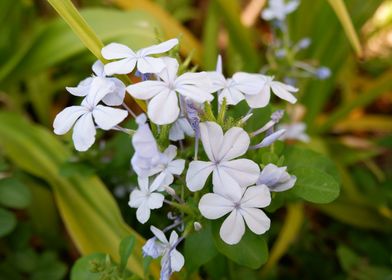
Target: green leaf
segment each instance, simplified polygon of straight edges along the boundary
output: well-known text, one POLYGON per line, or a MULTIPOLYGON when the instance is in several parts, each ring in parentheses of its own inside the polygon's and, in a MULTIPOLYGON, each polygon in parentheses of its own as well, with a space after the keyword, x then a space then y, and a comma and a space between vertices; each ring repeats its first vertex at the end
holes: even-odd
POLYGON ((310 202, 317 203, 329 203, 336 199, 339 195, 340 191, 339 185, 333 177, 322 171, 318 169, 310 167, 300 167, 291 171, 291 174, 295 175, 297 179, 296 183, 292 191, 294 193, 298 196, 310 202))
POLYGON ((337 250, 337 254, 340 264, 344 270, 344 271, 349 272, 358 265, 361 259, 361 258, 350 249, 346 246, 342 245, 340 245, 337 250))
POLYGON ((329 159, 329 158, 311 150, 297 147, 293 146, 285 148, 284 154, 285 158, 285 163, 288 167, 289 171, 301 167, 310 167, 318 169, 327 173, 331 176, 338 182, 340 181, 339 173, 333 161, 329 159))
POLYGON ((99 59, 103 61, 103 58, 101 54, 101 50, 103 46, 102 41, 98 37, 93 30, 87 23, 70 0, 47 0, 50 4, 64 20, 71 28, 74 32, 88 49, 99 59))
POLYGON ((362 57, 362 47, 360 43, 359 39, 347 10, 345 3, 341 0, 330 0, 328 1, 334 10, 339 19, 348 38, 357 55, 362 57))
POLYGON ((94 261, 103 262, 106 258, 106 254, 102 253, 95 253, 83 257, 77 260, 73 267, 72 267, 70 279, 73 280, 100 280, 101 278, 100 274, 98 273, 94 273, 90 272, 91 266, 91 262, 94 261))
MULTIPOLYGON (((124 222, 116 202, 108 190, 99 178, 81 173, 75 174, 69 177, 60 176, 60 166, 70 158, 70 153, 52 133, 37 125, 33 125, 25 120, 21 115, 4 112, 0 112, 0 144, 8 158, 15 164, 24 171, 32 174, 46 181, 51 186, 59 212, 69 234, 75 245, 83 255, 99 252, 104 252, 112 256, 118 263, 117 246, 125 236, 134 235, 136 238, 135 253, 131 256, 126 268, 142 278, 143 273, 141 248, 145 241, 139 234, 124 222)), ((159 275, 159 268, 155 262, 151 264, 151 275, 159 275)))
MULTIPOLYGON (((129 45, 132 49, 137 49, 156 43, 156 36, 155 30, 161 30, 154 19, 146 13, 141 11, 135 11, 125 12, 111 9, 95 8, 81 10, 81 15, 89 22, 102 41, 108 43, 114 41, 129 45)), ((87 52, 83 44, 67 25, 67 24, 60 19, 56 19, 46 25, 39 35, 29 51, 25 55, 21 61, 13 71, 19 75, 29 75, 33 72, 37 72, 57 64, 83 52, 87 52)), ((4 76, 0 76, 1 81, 4 76)))
POLYGON ((219 252, 223 254, 233 261, 239 264, 253 269, 257 269, 267 261, 268 257, 268 248, 265 236, 257 235, 251 232, 247 229, 244 235, 239 243, 234 245, 229 245, 224 242, 219 235, 219 230, 222 222, 220 220, 212 223, 212 227, 215 245, 219 252))
POLYGON ((64 278, 67 272, 67 267, 64 263, 60 262, 54 252, 47 251, 42 254, 39 258, 36 269, 34 271, 31 277, 31 280, 40 280, 44 279, 57 280, 65 279, 64 278))
POLYGON ((0 204, 4 206, 12 208, 21 209, 26 208, 30 204, 31 200, 31 193, 29 189, 25 185, 15 178, 8 178, 0 180, 0 204))
POLYGON ((392 223, 390 219, 385 218, 373 209, 365 206, 350 202, 345 200, 340 199, 328 205, 316 205, 317 208, 326 214, 341 222, 360 228, 376 230, 384 232, 392 232, 392 223))
POLYGON ((131 235, 132 236, 125 237, 125 238, 121 240, 119 248, 120 261, 120 265, 119 267, 120 271, 123 271, 124 270, 128 260, 134 248, 136 241, 135 237, 131 235))
POLYGON ((2 237, 8 234, 13 231, 13 230, 16 226, 17 222, 15 215, 11 212, 5 209, 1 208, 0 209, 0 237, 2 237))
POLYGON ((186 261, 185 264, 189 272, 196 271, 199 267, 208 262, 217 255, 218 252, 215 247, 210 223, 206 223, 201 230, 192 234, 185 239, 184 252, 186 261))

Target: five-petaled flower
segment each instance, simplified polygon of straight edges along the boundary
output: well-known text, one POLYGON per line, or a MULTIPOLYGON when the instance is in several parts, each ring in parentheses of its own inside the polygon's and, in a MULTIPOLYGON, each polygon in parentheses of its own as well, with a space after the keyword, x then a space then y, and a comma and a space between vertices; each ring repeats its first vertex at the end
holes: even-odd
POLYGON ((110 60, 119 59, 118 61, 107 63, 104 67, 105 72, 107 75, 120 74, 127 74, 132 72, 136 66, 138 71, 141 73, 160 73, 165 67, 165 65, 161 58, 152 57, 151 55, 164 53, 168 51, 178 44, 178 39, 171 39, 156 45, 140 49, 136 53, 131 49, 124 45, 116 43, 112 43, 104 47, 101 52, 103 57, 110 60))
POLYGON ((116 78, 112 77, 107 77, 104 71, 104 64, 98 60, 93 64, 92 68, 94 75, 83 80, 79 83, 77 87, 66 87, 67 91, 73 95, 81 97, 87 96, 90 90, 91 85, 94 79, 98 77, 102 80, 106 80, 107 81, 114 84, 112 91, 107 94, 102 98, 102 102, 109 106, 118 106, 122 104, 125 96, 126 88, 125 84, 120 80, 116 78))
POLYGON ((156 181, 153 181, 151 185, 149 185, 149 179, 147 178, 138 177, 138 183, 140 189, 136 189, 131 192, 129 202, 129 206, 133 208, 137 208, 136 215, 139 222, 143 224, 149 220, 151 212, 152 209, 158 209, 162 207, 164 199, 164 195, 157 192, 157 191, 160 186, 156 181))
POLYGON ((291 0, 286 3, 285 4, 285 0, 269 0, 269 4, 268 8, 264 9, 261 15, 264 20, 271 20, 275 19, 281 21, 283 21, 286 17, 289 14, 296 10, 299 5, 299 1, 297 0, 291 0))
POLYGON ((207 101, 211 101, 214 97, 210 94, 216 91, 212 84, 208 74, 206 72, 194 73, 185 73, 179 76, 177 76, 179 65, 176 59, 165 57, 161 59, 166 63, 166 68, 158 74, 160 80, 152 80, 140 82, 127 87, 127 90, 133 97, 144 100, 149 100, 148 107, 148 117, 155 123, 161 125, 173 123, 178 118, 180 111, 178 100, 177 93, 196 102, 201 103, 207 101))
POLYGON ((210 161, 192 161, 189 166, 186 176, 186 181, 188 188, 192 191, 197 191, 202 189, 211 172, 213 173, 213 182, 214 192, 218 191, 223 194, 227 191, 232 192, 236 192, 239 196, 242 192, 242 188, 246 187, 255 183, 259 174, 259 166, 254 162, 248 159, 234 159, 246 153, 249 147, 250 139, 248 135, 242 128, 236 127, 231 128, 224 135, 222 129, 217 123, 211 122, 205 122, 200 124, 201 138, 205 152, 210 161))
POLYGON ((66 108, 57 115, 54 121, 53 125, 55 133, 61 135, 67 133, 74 125, 72 138, 75 146, 75 149, 79 151, 86 151, 92 146, 95 141, 96 130, 94 122, 103 130, 110 130, 124 120, 128 115, 127 111, 97 104, 108 94, 112 92, 115 87, 114 83, 98 77, 96 77, 92 82, 89 89, 89 92, 82 102, 80 106, 71 106, 66 108))
POLYGON ((155 236, 150 242, 143 252, 154 258, 162 256, 161 263, 161 275, 160 279, 169 279, 171 274, 176 271, 180 271, 183 266, 185 261, 183 255, 175 248, 181 240, 176 232, 177 231, 172 231, 168 241, 164 233, 164 232, 153 226, 149 227, 155 236))
POLYGON ((151 175, 159 173, 155 180, 160 186, 168 186, 173 183, 174 179, 174 175, 181 175, 184 169, 185 165, 185 160, 181 159, 175 159, 177 152, 177 147, 171 144, 160 156, 160 160, 156 167, 152 170, 151 175))
POLYGON ((246 79, 246 76, 251 75, 260 80, 259 82, 262 86, 257 94, 247 95, 245 96, 248 104, 251 108, 260 108, 265 107, 269 104, 271 95, 271 91, 278 97, 291 103, 296 103, 297 99, 292 93, 298 92, 298 89, 292 86, 278 81, 274 81, 274 77, 270 76, 267 76, 259 74, 238 73, 237 75, 237 79, 246 79))
MULTIPOLYGON (((263 234, 270 228, 270 220, 260 208, 264 208, 270 204, 271 200, 269 189, 264 185, 257 185, 244 189, 242 193, 233 192, 222 194, 218 192, 205 194, 200 200, 199 205, 199 209, 202 215, 208 219, 218 219, 229 213, 230 213, 223 223, 220 229, 220 235, 223 241, 230 245, 237 244, 241 239, 245 232, 245 223, 252 232, 256 234, 263 234)), ((232 190, 228 186, 227 190, 232 190)))

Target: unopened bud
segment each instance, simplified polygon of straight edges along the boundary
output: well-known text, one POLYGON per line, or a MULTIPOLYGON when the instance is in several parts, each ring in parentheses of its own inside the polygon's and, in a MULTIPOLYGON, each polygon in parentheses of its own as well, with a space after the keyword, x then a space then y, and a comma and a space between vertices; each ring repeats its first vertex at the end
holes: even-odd
POLYGON ((175 196, 176 194, 174 189, 169 186, 164 186, 165 191, 172 196, 175 196))
POLYGON ((202 225, 198 222, 194 222, 194 225, 193 223, 195 231, 200 231, 202 229, 202 225))

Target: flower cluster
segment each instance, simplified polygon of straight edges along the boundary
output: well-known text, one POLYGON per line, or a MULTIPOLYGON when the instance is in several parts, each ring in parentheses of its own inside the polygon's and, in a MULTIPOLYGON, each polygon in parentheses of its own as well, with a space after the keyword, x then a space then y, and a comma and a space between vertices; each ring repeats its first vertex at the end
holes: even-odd
POLYGON ((77 87, 66 88, 71 94, 84 98, 80 106, 71 106, 59 113, 54 122, 55 134, 64 134, 73 127, 73 141, 77 151, 87 151, 95 141, 96 128, 121 131, 132 135, 133 156, 130 161, 132 169, 136 175, 138 184, 130 193, 129 206, 136 209, 136 219, 144 225, 150 218, 152 210, 160 209, 165 205, 171 209, 167 216, 172 223, 162 231, 151 225, 154 236, 148 240, 143 248, 144 255, 161 259, 161 279, 168 279, 172 273, 181 269, 184 264, 184 258, 176 248, 183 239, 193 230, 201 230, 206 219, 213 220, 225 217, 220 227, 219 235, 224 242, 230 245, 239 243, 248 227, 253 234, 260 235, 269 230, 271 221, 261 209, 270 205, 274 192, 282 192, 295 186, 296 178, 286 172, 286 167, 273 164, 261 165, 253 155, 255 150, 270 146, 285 135, 286 128, 276 129, 285 112, 279 109, 272 114, 270 120, 254 132, 247 132, 245 128, 255 109, 267 107, 271 101, 271 93, 290 103, 296 103, 296 87, 274 80, 274 77, 256 73, 237 72, 230 79, 223 76, 220 58, 215 72, 179 72, 180 64, 177 59, 163 54, 176 47, 178 39, 172 39, 165 42, 136 51, 117 43, 109 44, 102 49, 103 57, 111 61, 105 65, 97 61, 93 67, 94 75, 80 82, 77 87), (135 115, 123 101, 126 92, 134 98, 145 101, 147 105, 146 114, 135 115), (243 100, 249 107, 249 112, 238 119, 227 115, 228 107, 235 108, 243 100), (142 80, 128 86, 112 75, 133 73, 136 77, 142 75, 142 80), (130 114, 134 116, 138 127, 135 131, 119 126, 130 114), (218 109, 216 114, 212 111, 215 98, 218 109), (173 229, 168 240, 164 233, 173 229), (177 231, 182 233, 180 238, 177 231), (177 158, 177 154, 184 158, 177 158))

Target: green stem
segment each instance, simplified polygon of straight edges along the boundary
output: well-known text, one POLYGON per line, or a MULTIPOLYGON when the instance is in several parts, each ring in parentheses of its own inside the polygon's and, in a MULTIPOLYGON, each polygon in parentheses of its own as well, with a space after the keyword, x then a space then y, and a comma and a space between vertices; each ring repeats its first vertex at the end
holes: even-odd
POLYGON ((176 202, 170 201, 165 200, 166 203, 176 208, 181 211, 181 212, 186 213, 192 216, 196 215, 195 214, 193 209, 187 205, 185 204, 181 204, 176 202))

